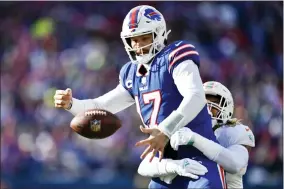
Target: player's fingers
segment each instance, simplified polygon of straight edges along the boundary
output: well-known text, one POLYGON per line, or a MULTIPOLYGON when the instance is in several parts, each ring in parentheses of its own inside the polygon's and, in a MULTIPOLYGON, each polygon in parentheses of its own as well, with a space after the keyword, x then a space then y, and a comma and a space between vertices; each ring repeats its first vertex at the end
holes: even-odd
POLYGON ((196 175, 200 175, 201 176, 206 174, 207 172, 202 170, 196 169, 191 169, 189 170, 185 170, 186 173, 190 173, 196 175))
POLYGON ((144 149, 144 151, 140 157, 142 159, 143 159, 154 149, 150 146, 149 145, 145 151, 144 149))
POLYGON ((151 131, 154 129, 148 128, 144 128, 144 127, 140 125, 140 128, 141 132, 149 134, 153 132, 151 131))
POLYGON ((63 97, 63 95, 54 95, 54 100, 61 100, 63 97))
POLYGON ((61 108, 63 106, 61 105, 55 104, 53 105, 57 108, 61 108))
POLYGON ((202 169, 204 168, 199 169, 201 168, 193 168, 192 167, 191 172, 198 175, 203 175, 209 171, 207 170, 202 169))
POLYGON ((57 108, 64 108, 64 105, 59 104, 55 104, 53 105, 57 108))
POLYGON ((142 140, 136 143, 135 146, 142 146, 150 143, 151 141, 151 140, 149 137, 148 139, 142 140))
POLYGON ((66 95, 55 95, 54 98, 54 100, 70 100, 70 96, 66 95))
POLYGON ((164 149, 160 150, 159 151, 159 160, 160 162, 163 158, 164 153, 164 149))
POLYGON ((65 105, 67 103, 63 100, 55 100, 55 104, 60 105, 65 105))
POLYGON ((59 94, 57 95, 61 94, 59 95, 65 95, 66 94, 65 90, 56 90, 55 94, 59 94))
POLYGON ((65 91, 67 95, 72 95, 72 90, 69 88, 68 87, 65 91))
POLYGON ((72 94, 72 92, 67 92, 67 90, 56 90, 55 95, 62 95, 71 96, 72 94))
POLYGON ((201 171, 208 172, 208 169, 203 165, 198 162, 194 161, 193 161, 189 164, 191 164, 191 169, 200 170, 201 171))
POLYGON ((180 176, 188 177, 193 179, 197 179, 200 178, 196 175, 189 173, 184 173, 180 176))
POLYGON ((152 153, 152 157, 151 155, 149 162, 152 162, 153 159, 158 151, 159 150, 154 149, 152 153))
POLYGON ((192 172, 192 173, 196 175, 200 175, 201 176, 206 174, 206 172, 201 170, 196 170, 192 172))
POLYGON ((186 169, 186 170, 184 171, 189 172, 196 175, 203 175, 208 172, 206 170, 197 168, 198 167, 191 166, 191 167, 186 169))

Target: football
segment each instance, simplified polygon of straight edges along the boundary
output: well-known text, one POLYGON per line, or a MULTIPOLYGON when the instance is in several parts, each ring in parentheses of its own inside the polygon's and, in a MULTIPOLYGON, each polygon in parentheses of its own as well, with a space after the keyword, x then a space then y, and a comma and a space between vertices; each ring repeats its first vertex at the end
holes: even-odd
POLYGON ((107 111, 102 109, 93 109, 77 115, 71 120, 70 126, 75 132, 84 137, 91 139, 101 139, 106 138, 110 136, 116 132, 121 126, 121 122, 118 117, 110 112, 107 111))

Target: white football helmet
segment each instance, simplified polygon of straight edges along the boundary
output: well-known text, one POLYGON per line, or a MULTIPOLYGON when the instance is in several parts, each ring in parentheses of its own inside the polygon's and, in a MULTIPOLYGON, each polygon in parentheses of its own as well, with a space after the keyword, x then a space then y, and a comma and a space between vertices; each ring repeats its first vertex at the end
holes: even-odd
POLYGON ((121 37, 125 47, 126 51, 128 54, 132 63, 139 64, 144 64, 148 63, 153 57, 165 47, 166 40, 168 35, 170 31, 166 32, 166 23, 164 18, 162 14, 157 10, 153 6, 143 5, 142 6, 138 6, 131 9, 124 19, 122 28, 121 37), (146 47, 151 46, 148 54, 143 54, 138 56, 136 53, 137 49, 132 48, 130 38, 133 37, 152 33, 153 37, 153 43, 150 44, 143 47, 138 48, 141 49, 146 47))
POLYGON ((214 81, 211 81, 204 83, 203 86, 206 96, 207 95, 219 96, 220 98, 219 104, 212 102, 207 102, 209 110, 211 111, 212 106, 213 107, 220 111, 219 112, 216 117, 214 116, 212 116, 212 126, 214 127, 216 123, 225 123, 228 121, 227 120, 231 119, 233 114, 234 108, 234 103, 233 98, 231 93, 225 86, 218 82, 214 81))

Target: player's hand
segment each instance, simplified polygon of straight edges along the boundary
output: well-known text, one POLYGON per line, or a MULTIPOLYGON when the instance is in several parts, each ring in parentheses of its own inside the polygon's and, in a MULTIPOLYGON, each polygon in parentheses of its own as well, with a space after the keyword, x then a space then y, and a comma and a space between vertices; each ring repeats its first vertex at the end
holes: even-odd
POLYGON ((169 140, 169 138, 157 128, 144 128, 141 126, 140 125, 140 130, 144 133, 149 134, 151 135, 147 138, 149 139, 142 140, 138 142, 137 142, 135 146, 143 146, 148 144, 149 145, 139 158, 144 159, 148 154, 152 152, 152 155, 149 161, 151 162, 155 156, 158 151, 159 153, 159 160, 161 161, 163 157, 164 153, 164 149, 166 145, 169 140))
POLYGON ((69 88, 65 89, 67 90, 56 90, 54 97, 54 106, 57 108, 61 108, 68 109, 72 100, 72 90, 69 88))
POLYGON ((181 145, 189 145, 193 143, 193 136, 194 132, 190 131, 192 130, 186 127, 184 127, 180 129, 174 133, 171 137, 170 142, 171 146, 174 150, 178 150, 178 146, 181 145))
POLYGON ((200 176, 205 175, 208 171, 208 169, 200 163, 197 161, 187 158, 180 160, 168 160, 168 162, 166 165, 166 169, 173 173, 170 174, 162 177, 160 177, 160 179, 168 184, 171 184, 173 179, 178 175, 191 178, 194 179, 198 179, 199 177, 200 176))
POLYGON ((175 172, 180 176, 189 177, 193 179, 198 179, 199 177, 197 176, 200 176, 205 175, 208 171, 208 169, 200 163, 197 161, 188 158, 184 158, 186 159, 178 160, 174 161, 177 165, 175 172))

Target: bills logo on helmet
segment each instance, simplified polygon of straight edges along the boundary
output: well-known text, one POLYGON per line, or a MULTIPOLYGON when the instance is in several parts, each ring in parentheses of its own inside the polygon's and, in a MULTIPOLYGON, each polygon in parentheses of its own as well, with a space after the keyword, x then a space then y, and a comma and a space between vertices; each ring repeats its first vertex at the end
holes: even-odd
POLYGON ((157 12, 155 12, 155 10, 149 8, 145 10, 145 12, 144 16, 145 16, 150 19, 153 20, 161 21, 161 15, 157 12))

